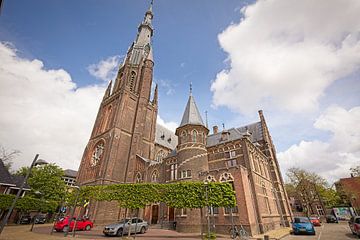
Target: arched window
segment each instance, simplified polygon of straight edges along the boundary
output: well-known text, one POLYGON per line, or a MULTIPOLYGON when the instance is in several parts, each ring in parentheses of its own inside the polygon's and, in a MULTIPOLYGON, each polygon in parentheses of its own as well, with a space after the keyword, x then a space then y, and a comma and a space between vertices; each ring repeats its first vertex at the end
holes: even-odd
POLYGON ((160 163, 161 163, 166 154, 163 150, 161 150, 156 154, 155 161, 156 161, 160 163))
POLYGON ((104 143, 103 141, 99 141, 101 142, 97 143, 93 151, 91 161, 91 166, 93 166, 93 167, 97 165, 98 165, 101 160, 104 150, 104 143))
POLYGON ((192 132, 192 142, 196 142, 197 138, 197 132, 198 131, 194 130, 192 132))
POLYGON ((151 178, 151 182, 158 182, 159 176, 159 174, 157 170, 154 170, 152 173, 151 178))
POLYGON ((111 117, 112 108, 111 104, 110 106, 108 106, 104 113, 101 127, 101 132, 103 132, 108 129, 109 121, 111 117))
POLYGON ((140 172, 139 171, 136 175, 135 180, 136 183, 141 183, 142 181, 142 176, 140 172))
POLYGON ((134 91, 135 84, 135 80, 136 74, 133 70, 131 73, 129 86, 131 91, 134 91))
POLYGON ((187 137, 186 131, 182 131, 181 136, 181 141, 182 143, 186 142, 186 135, 187 137))

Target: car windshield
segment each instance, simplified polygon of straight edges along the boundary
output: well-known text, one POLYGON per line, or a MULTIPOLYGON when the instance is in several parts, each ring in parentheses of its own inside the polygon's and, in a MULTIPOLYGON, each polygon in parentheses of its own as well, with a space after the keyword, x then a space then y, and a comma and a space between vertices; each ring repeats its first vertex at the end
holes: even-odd
POLYGON ((310 220, 319 220, 315 217, 310 217, 310 220))
POLYGON ((309 219, 307 218, 295 218, 295 223, 309 223, 309 219))

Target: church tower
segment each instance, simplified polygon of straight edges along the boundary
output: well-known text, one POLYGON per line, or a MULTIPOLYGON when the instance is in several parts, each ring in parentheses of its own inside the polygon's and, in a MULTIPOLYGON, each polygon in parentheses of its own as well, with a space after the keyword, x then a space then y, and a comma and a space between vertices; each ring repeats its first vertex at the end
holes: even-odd
MULTIPOLYGON (((135 40, 130 47, 124 60, 120 67, 114 83, 110 82, 99 108, 96 120, 91 135, 90 139, 84 151, 81 163, 78 172, 77 183, 81 185, 101 185, 121 183, 131 183, 137 180, 135 174, 139 169, 139 164, 137 164, 137 158, 153 159, 156 121, 158 108, 157 93, 157 87, 153 99, 150 99, 154 65, 151 41, 153 35, 152 18, 153 20, 152 4, 151 4, 138 28, 138 32, 135 40)), ((115 209, 119 209, 116 203, 96 202, 90 204, 88 215, 98 223, 104 223, 113 221, 119 218, 120 212, 115 209)))

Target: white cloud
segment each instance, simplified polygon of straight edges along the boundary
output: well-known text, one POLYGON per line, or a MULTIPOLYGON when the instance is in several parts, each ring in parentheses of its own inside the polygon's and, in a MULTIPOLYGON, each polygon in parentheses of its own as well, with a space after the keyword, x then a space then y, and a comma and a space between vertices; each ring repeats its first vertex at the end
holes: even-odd
POLYGON ((292 146, 287 150, 278 154, 279 161, 284 171, 285 170, 291 167, 299 167, 319 174, 331 181, 336 180, 341 177, 349 177, 349 168, 360 164, 360 106, 354 107, 348 111, 338 106, 331 106, 314 123, 314 127, 321 130, 331 132, 332 136, 328 141, 321 141, 317 140, 311 141, 302 141, 298 144, 292 146))
POLYGON ((277 0, 267 1, 259 0, 254 4, 242 9, 243 19, 237 24, 232 24, 218 36, 220 44, 224 51, 228 53, 229 69, 225 69, 218 73, 211 87, 213 94, 213 102, 215 106, 227 106, 233 110, 245 113, 249 113, 261 108, 271 108, 287 110, 298 112, 315 110, 318 106, 318 102, 327 87, 335 81, 359 69, 360 63, 360 22, 358 18, 360 10, 360 0, 320 0, 316 1, 308 0, 277 0))
POLYGON ((171 121, 169 122, 165 122, 158 114, 157 119, 157 123, 161 125, 174 132, 174 134, 176 129, 179 125, 179 124, 175 122, 171 121))
POLYGON ((115 56, 111 56, 95 64, 93 64, 89 65, 87 69, 88 69, 89 73, 98 79, 102 80, 107 82, 114 79, 117 73, 117 72, 121 58, 121 57, 117 55, 115 56))
POLYGON ((156 80, 156 82, 158 82, 160 87, 164 89, 166 91, 166 95, 173 95, 175 92, 175 85, 170 82, 171 81, 161 79, 160 80, 156 80))
POLYGON ((62 167, 67 168, 77 169, 84 149, 91 132, 92 127, 105 87, 98 85, 77 88, 69 73, 62 69, 46 69, 42 61, 37 59, 31 60, 18 57, 15 48, 0 42, 0 107, 1 111, 0 120, 0 144, 9 149, 18 149, 23 153, 14 161, 14 168, 29 165, 37 152, 40 154, 40 158, 56 163, 62 167))

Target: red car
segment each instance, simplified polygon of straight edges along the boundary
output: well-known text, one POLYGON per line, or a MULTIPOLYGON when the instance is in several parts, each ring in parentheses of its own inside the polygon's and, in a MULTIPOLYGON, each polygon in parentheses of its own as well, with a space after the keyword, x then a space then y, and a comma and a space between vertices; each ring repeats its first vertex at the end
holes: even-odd
POLYGON ((310 221, 313 225, 314 226, 321 226, 321 223, 319 218, 317 217, 310 217, 310 219, 309 217, 310 221))
MULTIPOLYGON (((75 221, 76 220, 76 224, 76 230, 91 230, 89 229, 93 228, 93 222, 84 218, 78 219, 77 220, 76 219, 76 217, 73 217, 73 219, 71 222, 69 231, 72 231, 74 227, 75 221)), ((69 216, 67 216, 59 219, 55 224, 55 230, 58 232, 62 231, 66 231, 66 228, 68 228, 69 222, 69 216)))

